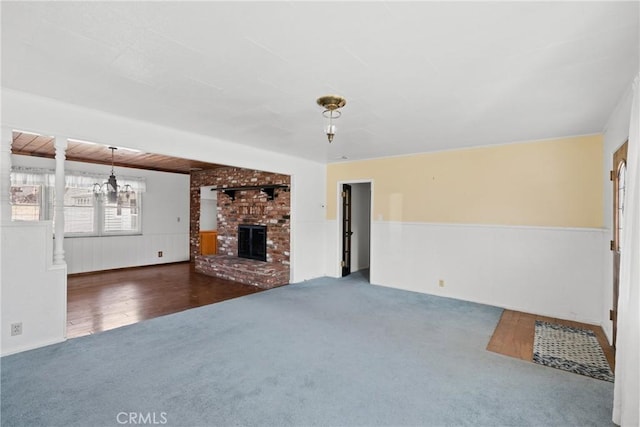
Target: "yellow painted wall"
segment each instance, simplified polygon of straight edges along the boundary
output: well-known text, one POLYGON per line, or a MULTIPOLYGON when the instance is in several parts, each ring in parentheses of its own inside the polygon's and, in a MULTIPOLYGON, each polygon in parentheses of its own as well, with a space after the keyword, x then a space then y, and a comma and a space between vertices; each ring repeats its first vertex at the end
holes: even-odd
POLYGON ((340 181, 373 179, 373 220, 449 223, 574 227, 589 227, 598 228, 603 226, 603 161, 603 135, 586 136, 450 151, 421 154, 417 155, 332 164, 327 166, 327 219, 335 219, 337 212, 337 186, 340 181))

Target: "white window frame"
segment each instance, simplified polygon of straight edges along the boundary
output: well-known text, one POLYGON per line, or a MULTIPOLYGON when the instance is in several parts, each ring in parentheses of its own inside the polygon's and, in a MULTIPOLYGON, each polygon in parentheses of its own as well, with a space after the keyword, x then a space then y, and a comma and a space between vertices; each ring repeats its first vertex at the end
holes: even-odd
MULTIPOLYGON (((113 207, 107 201, 106 197, 99 194, 95 194, 90 190, 96 181, 100 182, 105 177, 88 174, 69 172, 64 176, 66 180, 65 191, 69 188, 85 188, 89 190, 87 196, 92 198, 92 206, 93 226, 91 232, 65 232, 65 236, 70 238, 83 237, 134 236, 143 234, 142 213, 142 195, 146 188, 146 184, 143 178, 119 177, 118 182, 134 193, 137 226, 135 230, 123 230, 107 231, 107 208, 113 207)), ((54 220, 55 178, 54 171, 28 168, 13 168, 11 174, 11 186, 40 186, 40 221, 47 220, 54 220)), ((129 206, 122 209, 133 209, 129 206)), ((66 205, 64 209, 72 207, 66 205)))
MULTIPOLYGON (((101 236, 121 236, 142 235, 142 193, 138 191, 135 191, 136 207, 137 213, 135 214, 137 218, 137 227, 135 231, 123 230, 111 231, 107 231, 106 228, 107 219, 106 219, 108 203, 106 203, 106 198, 103 197, 99 198, 100 209, 96 209, 98 217, 98 222, 97 227, 99 230, 101 236)), ((132 209, 130 205, 129 209, 132 209)))

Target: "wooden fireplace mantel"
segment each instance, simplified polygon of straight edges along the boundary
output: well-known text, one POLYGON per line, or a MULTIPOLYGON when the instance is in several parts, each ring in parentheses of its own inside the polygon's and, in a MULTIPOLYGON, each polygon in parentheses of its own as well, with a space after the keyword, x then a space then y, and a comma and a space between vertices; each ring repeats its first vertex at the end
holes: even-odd
POLYGON ((236 187, 214 188, 210 191, 219 191, 224 193, 230 196, 232 200, 235 200, 235 195, 236 191, 255 190, 259 190, 267 194, 269 200, 273 200, 275 195, 275 189, 289 189, 289 185, 283 184, 268 184, 270 185, 247 186, 236 187))

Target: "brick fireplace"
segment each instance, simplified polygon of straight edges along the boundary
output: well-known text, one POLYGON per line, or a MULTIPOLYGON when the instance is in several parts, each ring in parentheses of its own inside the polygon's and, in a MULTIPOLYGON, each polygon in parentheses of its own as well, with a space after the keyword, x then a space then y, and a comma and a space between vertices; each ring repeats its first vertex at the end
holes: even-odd
POLYGON ((191 257, 195 262, 196 270, 202 273, 264 288, 271 288, 289 283, 290 237, 290 176, 240 168, 223 167, 212 170, 191 172, 191 234, 190 243, 191 257), (200 206, 200 186, 217 186, 217 225, 218 255, 200 255, 199 228, 200 206), (238 257, 238 235, 240 226, 253 227, 266 230, 266 261, 238 257), (223 192, 224 187, 233 191, 223 192))

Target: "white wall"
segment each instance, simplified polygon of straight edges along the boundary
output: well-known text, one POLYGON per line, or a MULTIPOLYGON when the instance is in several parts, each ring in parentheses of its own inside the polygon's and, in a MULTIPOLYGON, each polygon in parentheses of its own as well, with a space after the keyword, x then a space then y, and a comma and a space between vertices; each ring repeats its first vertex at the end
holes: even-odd
POLYGON ((353 272, 370 267, 370 236, 371 208, 371 183, 357 183, 352 185, 352 248, 351 271, 353 272))
MULTIPOLYGON (((127 118, 60 102, 54 100, 2 88, 2 126, 47 134, 139 149, 143 151, 227 165, 287 174, 292 177, 291 196, 292 207, 291 228, 291 281, 296 282, 325 275, 325 200, 326 168, 324 164, 236 144, 209 136, 192 133, 127 118)), ((322 143, 310 140, 299 143, 322 143)))
POLYGON ((482 303, 520 311, 595 324, 599 324, 601 319, 600 308, 603 246, 603 231, 599 229, 576 229, 531 227, 409 223, 375 221, 372 225, 371 283, 420 292, 434 294, 482 303), (439 286, 439 280, 444 280, 444 287, 439 286))
POLYGON ((217 191, 212 191, 216 186, 203 186, 200 190, 200 216, 199 227, 200 231, 213 230, 217 230, 217 191))
MULTIPOLYGON (((610 117, 604 130, 604 167, 605 175, 601 178, 605 181, 604 188, 603 206, 604 212, 604 222, 606 229, 606 241, 613 239, 613 187, 608 175, 613 166, 613 153, 628 139, 630 122, 632 96, 631 83, 630 81, 628 90, 624 93, 610 117)), ((604 264, 602 298, 602 326, 610 342, 613 338, 612 323, 609 319, 609 310, 613 308, 613 261, 611 251, 607 250, 600 262, 604 264)))
POLYGON ((5 355, 63 341, 66 333, 66 265, 52 265, 53 249, 51 222, 3 222, 1 226, 1 265, 0 269, 1 295, 1 355, 5 355), (23 331, 21 335, 11 336, 11 324, 21 322, 23 331))
MULTIPOLYGON (((146 191, 142 196, 142 235, 128 236, 84 237, 65 237, 64 250, 69 274, 119 268, 167 263, 189 260, 189 242, 190 180, 189 175, 116 167, 115 175, 141 177, 146 180, 146 191), (163 257, 158 257, 158 251, 163 251, 163 257)), ((55 169, 54 159, 12 155, 12 165, 19 166, 55 169)), ((98 173, 109 175, 111 166, 65 161, 65 170, 98 173)))
MULTIPOLYGON (((374 219, 371 225, 371 255, 370 280, 372 284, 449 297, 492 305, 509 309, 596 324, 602 323, 602 297, 603 257, 608 250, 606 232, 600 229, 417 223, 381 221, 374 219), (445 287, 439 287, 439 280, 444 280, 445 287)), ((339 222, 332 220, 327 222, 328 246, 327 270, 332 277, 339 277, 339 222)))

